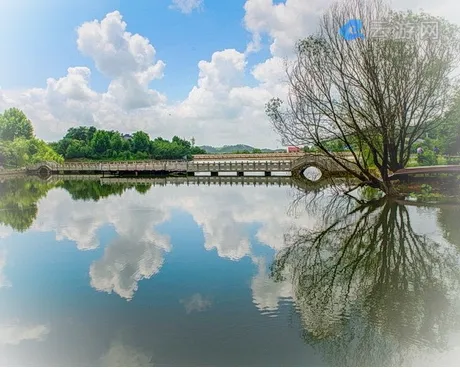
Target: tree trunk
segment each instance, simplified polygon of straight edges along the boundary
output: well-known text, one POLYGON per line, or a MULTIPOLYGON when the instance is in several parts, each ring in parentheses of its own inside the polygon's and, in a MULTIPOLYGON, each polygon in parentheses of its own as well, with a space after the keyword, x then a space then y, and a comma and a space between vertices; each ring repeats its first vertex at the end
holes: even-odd
POLYGON ((394 198, 400 198, 404 196, 395 188, 395 187, 391 181, 387 180, 388 181, 381 181, 379 187, 386 195, 386 196, 394 198))

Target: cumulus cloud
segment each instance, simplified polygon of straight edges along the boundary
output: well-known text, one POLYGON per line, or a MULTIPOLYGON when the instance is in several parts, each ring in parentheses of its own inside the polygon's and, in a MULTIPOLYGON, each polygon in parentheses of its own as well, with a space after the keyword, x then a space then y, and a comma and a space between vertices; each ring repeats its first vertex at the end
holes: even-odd
POLYGON ((295 44, 299 39, 307 36, 315 31, 318 23, 319 17, 326 8, 335 1, 331 0, 313 0, 309 1, 299 0, 287 0, 283 3, 273 3, 273 0, 247 0, 244 6, 245 11, 244 22, 246 28, 253 35, 253 39, 248 48, 252 51, 258 51, 261 46, 261 40, 263 36, 268 36, 271 43, 270 50, 273 56, 280 57, 290 56, 294 51, 295 44))
MULTIPOLYGON (((293 55, 295 43, 300 39, 314 33, 317 28, 321 16, 328 7, 337 1, 335 0, 286 0, 282 2, 276 2, 272 0, 246 0, 244 7, 245 11, 244 22, 245 27, 252 35, 252 41, 248 44, 247 52, 260 51, 264 37, 268 39, 272 56, 277 57, 289 57, 293 55)), ((404 10, 409 9, 418 10, 422 9, 432 14, 442 16, 453 22, 460 23, 459 13, 453 10, 460 10, 460 6, 457 0, 442 0, 435 2, 428 0, 403 0, 390 2, 391 6, 397 10, 404 10)))
POLYGON ((201 10, 203 6, 203 0, 172 0, 172 4, 170 7, 171 9, 175 9, 185 14, 189 14, 193 12, 195 10, 201 10))
POLYGON ((126 31, 127 24, 123 21, 120 12, 115 11, 106 15, 102 21, 95 20, 91 22, 86 22, 77 29, 78 38, 77 43, 78 49, 85 55, 91 57, 94 61, 98 70, 106 76, 112 79, 107 92, 101 97, 113 103, 119 102, 124 109, 129 110, 149 107, 166 101, 166 97, 156 91, 149 89, 148 85, 152 80, 162 78, 164 71, 165 63, 160 60, 155 62, 156 50, 145 37, 138 34, 132 34, 126 31))
POLYGON ((232 48, 214 52, 209 59, 198 62, 199 73, 196 86, 192 88, 186 99, 175 104, 168 104, 165 96, 149 87, 150 81, 162 77, 165 66, 163 61, 155 61, 156 51, 147 39, 139 35, 129 33, 120 13, 116 11, 106 15, 104 19, 85 23, 78 28, 77 46, 82 53, 93 59, 97 69, 111 80, 106 93, 98 93, 90 88, 91 72, 87 67, 73 67, 68 69, 67 75, 57 79, 49 78, 46 88, 36 88, 24 91, 0 91, 0 110, 14 106, 22 108, 32 121, 38 136, 50 140, 59 139, 69 127, 77 125, 93 125, 100 128, 126 131, 145 130, 153 136, 200 136, 200 144, 229 144, 250 139, 252 144, 266 146, 275 146, 278 138, 271 130, 264 111, 264 105, 277 91, 276 86, 279 73, 270 78, 274 68, 266 67, 254 68, 254 77, 260 80, 262 87, 245 87, 245 74, 247 70, 246 55, 232 48))
POLYGON ((198 293, 196 293, 190 297, 185 299, 180 300, 180 303, 183 304, 187 314, 189 314, 195 312, 202 312, 207 310, 211 307, 212 303, 211 300, 198 293))
POLYGON ((40 341, 44 340, 51 330, 46 325, 22 325, 17 322, 13 323, 0 325, 0 345, 19 345, 22 341, 33 340, 40 341))
MULTIPOLYGON (((90 84, 91 71, 85 66, 70 67, 66 75, 49 78, 46 87, 18 91, 0 90, 0 111, 13 105, 23 109, 33 122, 37 136, 47 140, 59 139, 69 127, 77 125, 93 125, 99 128, 127 131, 143 130, 154 136, 171 137, 175 135, 187 137, 198 136, 198 144, 220 145, 241 142, 259 146, 274 147, 279 146, 279 137, 271 128, 264 111, 266 102, 273 97, 285 98, 287 92, 282 58, 290 58, 293 54, 293 46, 298 39, 309 35, 316 29, 320 15, 334 0, 286 0, 280 3, 269 0, 245 0, 243 25, 253 37, 246 50, 223 49, 213 52, 207 60, 201 60, 198 64, 199 73, 196 84, 185 99, 176 103, 168 102, 166 96, 149 86, 153 81, 163 77, 166 64, 161 60, 156 60, 156 50, 149 40, 141 35, 130 33, 119 11, 110 12, 102 19, 83 23, 77 30, 77 46, 80 52, 93 60, 98 71, 111 80, 106 92, 100 93, 93 90, 90 84), (258 51, 266 42, 270 45, 271 57, 255 65, 248 65, 248 53, 258 51), (256 82, 254 86, 245 85, 248 72, 252 74, 256 82)), ((393 4, 396 9, 422 8, 434 14, 445 16, 451 21, 460 22, 458 1, 454 0, 427 1, 404 0, 393 4)), ((182 11, 189 12, 200 8, 203 2, 195 0, 175 0, 173 6, 182 11)))

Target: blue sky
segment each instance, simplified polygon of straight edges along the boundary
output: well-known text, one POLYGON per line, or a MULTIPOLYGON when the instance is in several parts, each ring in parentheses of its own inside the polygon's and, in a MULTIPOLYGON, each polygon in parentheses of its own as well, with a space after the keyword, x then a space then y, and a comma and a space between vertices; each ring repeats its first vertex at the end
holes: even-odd
MULTIPOLYGON (((165 61, 167 68, 164 79, 152 84, 173 99, 184 99, 196 82, 198 71, 197 62, 208 58, 216 50, 224 48, 234 48, 243 52, 251 38, 250 33, 245 30, 242 24, 245 0, 220 1, 216 0, 208 0, 201 10, 186 14, 172 10, 170 0, 150 0, 122 1, 102 0, 98 1, 84 0, 78 2, 53 0, 38 1, 32 0, 19 0, 5 6, 12 13, 4 12, 0 15, 1 55, 10 55, 0 70, 1 88, 6 89, 44 87, 49 76, 57 77, 65 74, 68 67, 74 65, 84 65, 94 68, 94 63, 79 52, 76 46, 76 28, 84 22, 102 18, 109 12, 119 10, 128 24, 130 33, 138 33, 149 39, 156 49, 158 58, 165 61)), ((100 93, 107 89, 109 80, 96 71, 92 77, 92 88, 100 93)), ((252 64, 264 59, 262 53, 251 58, 252 64)), ((248 76, 248 82, 253 83, 252 77, 248 76)))
MULTIPOLYGON (((287 93, 283 60, 292 57, 294 42, 315 32, 319 18, 334 0, 97 0, 41 0, 0 0, 0 111, 14 106, 22 109, 32 122, 37 136, 47 141, 60 139, 71 126, 92 125, 102 129, 116 129, 124 132, 145 131, 151 135, 167 138, 177 135, 187 138, 195 137, 198 145, 218 145, 242 143, 260 147, 281 148, 280 139, 271 127, 264 111, 266 102, 273 97, 285 98, 287 93)), ((443 16, 460 25, 460 3, 456 0, 401 0, 393 4, 399 9, 417 9, 421 7, 432 14, 443 16)))

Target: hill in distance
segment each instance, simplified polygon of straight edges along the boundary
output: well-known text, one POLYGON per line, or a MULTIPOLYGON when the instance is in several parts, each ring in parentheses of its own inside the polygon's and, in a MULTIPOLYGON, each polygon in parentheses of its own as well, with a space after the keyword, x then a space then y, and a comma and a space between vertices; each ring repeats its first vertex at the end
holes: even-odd
MULTIPOLYGON (((219 154, 234 153, 241 152, 245 151, 252 152, 257 148, 247 145, 241 144, 237 144, 235 145, 226 145, 222 147, 205 146, 201 146, 199 147, 207 152, 207 153, 212 154, 219 154)), ((260 151, 265 153, 274 152, 284 152, 284 150, 282 149, 275 150, 269 149, 260 149, 260 151)))

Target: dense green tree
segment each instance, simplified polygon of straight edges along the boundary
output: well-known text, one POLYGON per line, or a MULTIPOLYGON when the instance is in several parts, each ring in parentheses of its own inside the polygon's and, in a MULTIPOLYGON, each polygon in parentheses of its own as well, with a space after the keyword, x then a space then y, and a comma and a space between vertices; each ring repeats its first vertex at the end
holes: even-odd
POLYGON ((132 144, 132 146, 135 153, 140 152, 148 152, 150 148, 150 138, 147 133, 140 131, 133 133, 132 144))
POLYGON ((83 142, 75 139, 72 139, 65 152, 65 157, 70 159, 75 158, 83 158, 85 157, 89 154, 90 150, 88 146, 83 142))
POLYGON ((120 133, 114 131, 110 139, 110 146, 113 151, 118 153, 123 151, 124 145, 123 139, 120 133))
POLYGON ((91 140, 90 145, 96 157, 102 157, 105 152, 109 149, 110 149, 110 137, 107 131, 99 130, 94 135, 91 140))
POLYGON ((443 151, 441 152, 451 155, 456 155, 460 153, 460 91, 456 97, 453 104, 446 114, 437 132, 436 136, 438 144, 442 147, 438 147, 443 151))
POLYGON ((0 140, 5 140, 12 141, 17 138, 32 139, 34 135, 32 123, 22 111, 16 108, 12 108, 4 111, 4 113, 0 115, 0 140))
POLYGON ((134 133, 132 137, 127 139, 123 137, 121 133, 116 131, 112 131, 98 130, 93 127, 75 127, 68 130, 67 134, 59 141, 48 145, 67 159, 76 159, 133 160, 156 159, 160 160, 190 158, 195 154, 203 154, 207 152, 198 147, 194 147, 191 143, 181 138, 174 136, 171 141, 158 137, 151 141, 147 133, 140 131, 134 133))

